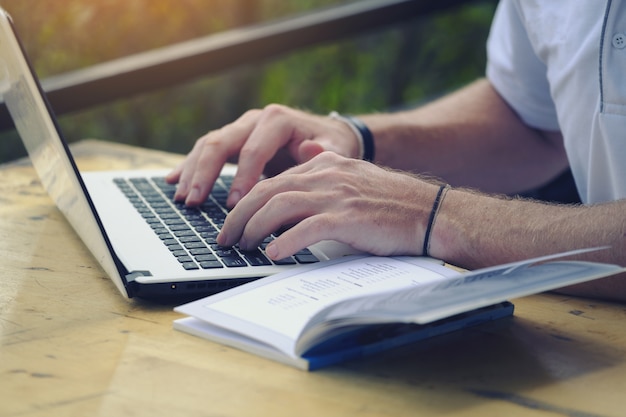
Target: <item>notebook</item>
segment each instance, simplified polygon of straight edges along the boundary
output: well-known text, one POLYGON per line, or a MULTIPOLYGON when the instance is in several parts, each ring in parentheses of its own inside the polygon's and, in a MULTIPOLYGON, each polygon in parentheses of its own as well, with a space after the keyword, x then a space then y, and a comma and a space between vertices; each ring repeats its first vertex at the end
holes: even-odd
POLYGON ((127 171, 79 172, 37 78, 25 54, 8 14, 0 11, 0 92, 45 189, 124 297, 161 298, 200 297, 217 292, 306 263, 322 261, 356 253, 351 247, 332 241, 321 242, 289 258, 274 263, 264 256, 263 245, 258 250, 242 253, 236 248, 222 248, 215 244, 214 238, 227 212, 222 208, 230 181, 237 170, 234 166, 226 166, 209 199, 198 209, 187 208, 172 201, 174 186, 165 183, 163 177, 168 171, 127 171))

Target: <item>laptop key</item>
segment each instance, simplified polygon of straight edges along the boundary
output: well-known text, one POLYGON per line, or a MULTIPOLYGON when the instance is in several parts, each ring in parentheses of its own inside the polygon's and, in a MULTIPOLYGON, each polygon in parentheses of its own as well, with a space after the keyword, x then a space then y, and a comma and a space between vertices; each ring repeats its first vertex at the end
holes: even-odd
POLYGON ((189 253, 194 256, 205 255, 212 255, 212 251, 208 248, 204 247, 202 248, 191 249, 190 248, 189 253))
POLYGON ((216 261, 218 260, 216 256, 212 254, 206 254, 202 255, 198 255, 194 256, 194 258, 197 262, 201 262, 216 261))
POLYGON ((174 239, 174 236, 169 233, 170 232, 166 232, 164 233, 156 235, 162 240, 170 239, 174 239))
POLYGON ((223 268, 223 267, 222 263, 216 260, 214 261, 207 261, 199 262, 200 267, 204 269, 208 269, 223 268))
POLYGON ((294 255, 295 259, 300 263, 314 263, 319 262, 319 259, 314 255, 313 255, 309 249, 303 249, 294 255))
POLYGON ((224 264, 228 267, 242 267, 247 266, 247 264, 243 259, 236 255, 231 255, 233 256, 222 257, 221 259, 224 264))
POLYGON ((292 257, 288 257, 279 260, 275 260, 274 263, 277 265, 292 265, 297 264, 296 259, 295 261, 292 257))
POLYGON ((216 244, 214 248, 216 255, 220 257, 226 257, 237 256, 237 252, 232 248, 219 246, 216 244))
POLYGON ((183 244, 186 249, 192 249, 205 248, 206 246, 204 243, 200 242, 189 242, 183 244))
POLYGON ((184 244, 186 243, 201 242, 201 239, 195 235, 191 235, 189 236, 180 236, 178 240, 182 243, 184 244))
POLYGON ((182 263, 183 268, 186 270, 195 270, 199 269, 199 266, 193 262, 185 262, 187 263, 182 263))
POLYGON ((186 230, 190 230, 189 226, 188 226, 185 224, 180 224, 176 225, 173 225, 169 226, 170 230, 175 231, 186 230))
POLYGON ((254 266, 271 265, 271 261, 265 257, 265 255, 258 250, 248 251, 242 252, 242 254, 245 259, 250 265, 254 266))
POLYGON ((300 263, 304 264, 309 263, 314 263, 319 262, 319 259, 312 254, 306 254, 302 255, 295 255, 296 260, 300 263))
POLYGON ((175 231, 174 234, 177 238, 190 237, 195 237, 197 238, 196 234, 191 230, 182 230, 180 231, 175 231))

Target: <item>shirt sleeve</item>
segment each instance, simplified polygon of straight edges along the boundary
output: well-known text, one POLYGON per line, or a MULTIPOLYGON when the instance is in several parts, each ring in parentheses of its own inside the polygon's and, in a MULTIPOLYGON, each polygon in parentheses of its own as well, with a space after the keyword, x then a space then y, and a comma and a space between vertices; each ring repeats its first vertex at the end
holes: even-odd
POLYGON ((555 106, 550 93, 550 86, 547 79, 547 67, 539 58, 533 48, 516 4, 513 0, 502 0, 497 7, 487 44, 487 66, 486 71, 487 77, 497 91, 514 110, 526 124, 534 128, 546 130, 560 130, 555 106))

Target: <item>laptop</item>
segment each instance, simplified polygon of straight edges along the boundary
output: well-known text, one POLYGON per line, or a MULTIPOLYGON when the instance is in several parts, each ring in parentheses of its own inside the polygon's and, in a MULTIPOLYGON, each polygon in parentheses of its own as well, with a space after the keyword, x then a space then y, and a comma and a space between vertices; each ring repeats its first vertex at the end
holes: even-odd
POLYGON ((26 56, 8 14, 0 8, 0 95, 6 104, 20 136, 45 189, 123 296, 164 299, 197 298, 214 293, 303 264, 330 259, 357 253, 352 247, 332 241, 321 242, 289 258, 275 262, 266 257, 263 248, 272 235, 256 251, 242 252, 235 248, 221 248, 213 241, 227 213, 223 207, 230 180, 236 172, 236 166, 226 166, 209 199, 198 209, 185 207, 172 201, 175 186, 165 183, 163 177, 168 171, 117 171, 79 172, 49 104, 26 56))

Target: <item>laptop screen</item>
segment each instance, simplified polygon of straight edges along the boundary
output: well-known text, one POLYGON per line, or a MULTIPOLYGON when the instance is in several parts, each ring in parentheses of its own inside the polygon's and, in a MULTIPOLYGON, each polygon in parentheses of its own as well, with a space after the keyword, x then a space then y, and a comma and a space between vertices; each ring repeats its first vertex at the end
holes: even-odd
POLYGON ((97 217, 74 162, 61 135, 53 115, 16 36, 8 15, 0 9, 0 93, 9 111, 43 186, 109 276, 113 278, 120 291, 127 296, 121 276, 112 255, 112 251, 97 217))

